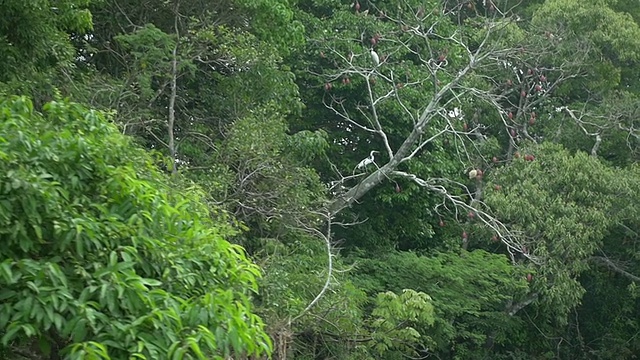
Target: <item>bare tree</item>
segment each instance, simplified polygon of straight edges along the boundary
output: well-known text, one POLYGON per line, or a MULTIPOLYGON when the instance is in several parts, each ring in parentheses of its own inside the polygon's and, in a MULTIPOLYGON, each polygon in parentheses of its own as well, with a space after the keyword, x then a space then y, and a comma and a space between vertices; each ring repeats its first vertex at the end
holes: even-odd
MULTIPOLYGON (((344 175, 336 170, 338 178, 331 182, 333 188, 342 188, 327 205, 328 213, 333 217, 360 200, 367 193, 384 182, 403 178, 441 196, 443 200, 439 208, 447 208, 457 214, 473 213, 475 218, 496 233, 513 257, 518 252, 536 262, 541 261, 533 254, 525 251, 524 239, 494 216, 482 200, 483 170, 478 168, 480 176, 473 176, 474 191, 470 190, 468 185, 457 180, 439 177, 422 177, 403 169, 402 165, 417 158, 429 144, 444 136, 453 136, 457 145, 461 164, 469 169, 476 169, 477 161, 483 155, 474 149, 487 138, 482 132, 487 128, 475 116, 470 127, 464 119, 463 104, 480 103, 492 108, 494 113, 501 117, 506 130, 514 127, 504 106, 510 102, 509 95, 512 89, 505 91, 504 86, 489 78, 485 74, 502 70, 518 71, 514 60, 523 55, 521 49, 501 47, 501 38, 514 22, 506 15, 496 10, 492 16, 476 18, 469 26, 482 35, 472 43, 463 30, 442 34, 438 32, 441 22, 446 22, 460 10, 459 6, 446 10, 445 14, 416 9, 412 19, 392 18, 384 13, 385 20, 395 23, 403 32, 402 36, 375 34, 370 44, 384 43, 386 54, 369 54, 370 50, 363 46, 360 54, 344 54, 335 48, 329 50, 338 64, 336 72, 321 74, 328 84, 339 79, 363 78, 366 85, 366 102, 356 104, 327 92, 324 106, 355 132, 375 135, 383 148, 375 149, 382 154, 368 170, 373 171, 363 173, 344 175), (412 125, 399 146, 393 146, 380 110, 387 102, 396 102, 412 125), (428 70, 428 77, 405 81, 393 71, 394 54, 409 54, 428 70), (423 87, 426 83, 434 90, 419 108, 403 96, 404 90, 411 87, 423 87), (434 40, 462 50, 466 62, 460 67, 453 66, 446 53, 430 46, 434 40), (474 85, 473 78, 482 78, 493 87, 485 88, 474 85), (426 44, 426 52, 415 48, 416 41, 426 44)), ((529 86, 533 91, 537 87, 524 76, 519 78, 522 88, 529 86)), ((536 105, 534 100, 518 106, 521 111, 536 105)), ((556 82, 547 86, 548 92, 567 77, 557 77, 556 82)), ((369 40, 363 32, 360 42, 366 44, 369 40)), ((339 39, 339 41, 351 42, 355 39, 339 39)), ((518 145, 513 141, 514 148, 518 145)))

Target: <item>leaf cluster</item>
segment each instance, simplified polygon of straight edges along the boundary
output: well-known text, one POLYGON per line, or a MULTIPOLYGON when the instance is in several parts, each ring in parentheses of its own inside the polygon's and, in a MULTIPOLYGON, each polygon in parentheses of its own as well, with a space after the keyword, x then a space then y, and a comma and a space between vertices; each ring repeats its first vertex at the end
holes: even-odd
POLYGON ((131 357, 154 359, 223 358, 233 353, 261 354, 270 351, 270 341, 263 331, 262 321, 251 313, 250 294, 255 291, 260 271, 246 259, 242 249, 222 239, 234 234, 223 216, 213 220, 197 188, 172 189, 169 181, 156 170, 150 157, 125 137, 99 113, 65 101, 47 103, 42 114, 36 113, 26 97, 3 100, 0 109, 0 143, 1 171, 0 217, 3 248, 0 266, 0 319, 1 349, 19 350, 39 342, 43 354, 57 353, 72 359, 94 358, 101 359, 131 357))

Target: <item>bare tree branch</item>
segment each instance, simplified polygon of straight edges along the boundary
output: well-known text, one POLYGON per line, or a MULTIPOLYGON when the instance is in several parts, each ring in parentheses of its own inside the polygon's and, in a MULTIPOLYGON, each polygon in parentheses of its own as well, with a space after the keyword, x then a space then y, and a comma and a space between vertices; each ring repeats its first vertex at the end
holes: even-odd
POLYGON ((300 224, 303 228, 321 238, 325 241, 328 261, 327 264, 327 276, 324 284, 321 290, 302 312, 289 320, 289 324, 293 323, 304 315, 320 300, 328 289, 330 285, 333 274, 333 259, 331 241, 331 231, 332 219, 330 214, 322 214, 326 216, 327 226, 326 235, 314 228, 302 223, 300 224))
POLYGON ((529 250, 522 250, 529 248, 523 242, 522 234, 516 233, 490 213, 488 206, 478 199, 474 199, 469 205, 461 196, 454 195, 442 184, 453 185, 466 191, 468 197, 472 197, 466 186, 451 180, 442 178, 431 178, 427 180, 422 179, 412 174, 400 171, 393 171, 390 175, 403 177, 411 180, 417 184, 433 192, 442 195, 444 203, 442 206, 446 207, 446 203, 452 204, 455 209, 460 209, 474 213, 474 219, 481 222, 495 233, 501 242, 505 244, 512 260, 515 262, 515 254, 520 253, 534 263, 541 264, 543 259, 535 255, 529 250))
POLYGON ((600 256, 591 256, 590 261, 597 263, 606 267, 618 273, 635 282, 640 282, 640 276, 638 276, 628 272, 618 265, 611 260, 606 257, 600 256))

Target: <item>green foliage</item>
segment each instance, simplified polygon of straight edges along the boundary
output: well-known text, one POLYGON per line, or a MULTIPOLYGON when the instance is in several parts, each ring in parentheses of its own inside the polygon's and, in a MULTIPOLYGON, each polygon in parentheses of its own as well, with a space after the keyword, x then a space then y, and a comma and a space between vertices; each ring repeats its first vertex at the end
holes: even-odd
POLYGON ((527 287, 523 271, 512 267, 504 256, 491 254, 480 250, 460 254, 446 253, 431 257, 421 256, 411 253, 393 253, 373 259, 359 259, 355 283, 369 294, 373 294, 387 290, 398 292, 404 289, 413 289, 430 295, 435 312, 435 322, 432 328, 421 327, 417 331, 433 340, 424 345, 435 349, 442 354, 468 354, 471 349, 479 350, 483 347, 487 335, 495 330, 497 341, 506 343, 519 341, 507 335, 518 328, 518 322, 502 311, 509 301, 516 301, 525 295, 527 287))
POLYGON ((292 6, 296 2, 289 0, 237 0, 238 4, 251 11, 251 25, 252 29, 261 40, 274 44, 280 54, 287 55, 292 47, 300 45, 305 41, 304 36, 304 28, 301 22, 294 18, 294 10, 292 6))
MULTIPOLYGON (((303 21, 308 40, 303 48, 289 56, 304 103, 303 117, 291 121, 293 130, 314 131, 320 129, 328 134, 328 146, 325 157, 317 158, 313 163, 321 178, 328 183, 340 175, 353 174, 355 166, 373 150, 381 151, 376 158, 379 165, 388 161, 382 142, 375 132, 363 131, 326 107, 331 104, 340 109, 345 109, 353 121, 368 125, 374 116, 371 112, 370 98, 383 97, 377 104, 375 117, 379 120, 392 148, 397 150, 415 123, 407 113, 418 114, 436 90, 427 66, 422 62, 447 52, 451 68, 456 68, 466 61, 463 48, 445 38, 458 30, 452 21, 438 12, 439 2, 410 1, 400 4, 390 1, 342 3, 322 0, 301 4, 298 16, 303 21), (413 36, 409 28, 437 23, 434 28, 443 38, 435 37, 428 42, 418 36, 413 36), (388 56, 378 75, 368 71, 372 66, 369 51, 373 47, 381 57, 388 56), (418 20, 415 15, 418 7, 427 12, 428 20, 418 20), (380 39, 372 46, 372 41, 377 35, 380 39), (401 89, 398 94, 393 93, 396 88, 401 89)), ((345 247, 348 251, 358 248, 376 251, 397 247, 401 249, 414 249, 437 248, 439 241, 433 238, 434 208, 439 200, 408 181, 396 179, 396 183, 388 182, 366 194, 366 200, 339 215, 345 222, 368 220, 356 227, 336 230, 336 237, 345 239, 345 247)), ((410 172, 423 177, 458 178, 465 168, 456 155, 455 138, 439 139, 423 149, 415 160, 403 164, 410 172)), ((435 118, 425 130, 424 138, 433 136, 446 125, 446 119, 435 118)), ((451 72, 440 72, 438 80, 444 83, 451 78, 451 72)), ((341 189, 336 189, 334 196, 341 197, 341 189)), ((355 182, 345 182, 344 187, 354 186, 355 182)), ((469 109, 477 105, 468 103, 469 109)))
POLYGON ((39 115, 23 98, 4 102, 0 114, 0 241, 0 359, 28 353, 34 358, 206 358, 268 356, 271 336, 276 357, 302 359, 400 359, 408 356, 459 359, 631 358, 640 351, 638 294, 640 209, 637 123, 640 86, 640 3, 618 0, 389 1, 287 0, 150 1, 124 0, 7 1, 0 6, 0 94, 31 94, 38 109, 58 93, 107 112, 120 130, 154 152, 151 157, 105 122, 104 115, 67 102, 53 102, 39 115), (444 97, 421 137, 430 138, 446 127, 450 129, 397 169, 428 179, 437 179, 462 201, 473 204, 464 186, 524 242, 519 250, 489 240, 494 233, 407 179, 390 177, 334 220, 355 226, 332 226, 333 274, 324 296, 299 318, 326 283, 328 256, 325 243, 308 234, 325 230, 320 210, 354 180, 335 185, 336 177, 355 175, 354 166, 375 149, 378 166, 388 158, 378 134, 360 130, 326 107, 331 104, 347 109, 352 119, 366 125, 372 117, 370 99, 380 96, 375 113, 394 151, 413 127, 414 118, 439 89, 467 64, 468 56, 484 39, 489 23, 493 32, 484 44, 496 51, 444 97), (154 169, 154 164, 174 165, 161 155, 167 153, 171 129, 180 173, 168 180, 154 169), (240 248, 222 239, 242 244, 266 274, 261 279, 240 248), (471 166, 485 171, 482 181, 469 181, 465 174, 471 166), (427 62, 443 55, 447 65, 432 73, 427 62), (373 72, 369 49, 376 49, 384 63, 373 72), (459 107, 465 115, 462 121, 447 118, 450 108, 459 107), (176 122, 168 129, 168 105, 174 104, 176 122), (468 247, 461 251, 460 232, 469 234, 468 247), (536 155, 533 162, 512 155, 536 155), (469 136, 451 130, 475 129, 469 136), (507 16, 492 10, 497 4, 507 16), (175 97, 170 86, 175 74, 175 97))
POLYGON ((535 288, 542 293, 549 306, 548 311, 558 314, 558 319, 562 321, 570 309, 579 304, 584 291, 578 280, 578 275, 589 267, 587 261, 602 245, 606 234, 621 223, 634 205, 636 180, 625 171, 610 168, 595 158, 581 152, 571 155, 560 146, 548 143, 541 146, 522 149, 523 154, 535 154, 535 161, 527 161, 522 157, 511 164, 492 173, 491 181, 500 184, 503 188, 487 193, 487 202, 512 229, 527 239, 527 252, 540 258, 543 264, 538 272, 535 288))
POLYGON ((631 335, 640 332, 640 324, 632 319, 637 319, 638 307, 640 303, 638 297, 627 291, 621 291, 629 282, 625 279, 600 269, 594 269, 582 275, 581 282, 587 291, 583 299, 582 304, 576 311, 580 318, 580 323, 575 320, 570 320, 573 326, 579 327, 582 337, 592 350, 591 353, 594 358, 601 359, 630 358, 640 350, 640 341, 631 335))
POLYGON ((614 60, 625 61, 637 59, 640 55, 636 50, 640 44, 640 27, 629 14, 616 11, 610 6, 618 1, 580 0, 554 0, 548 1, 539 8, 532 20, 534 24, 542 23, 568 27, 572 33, 584 39, 588 39, 600 50, 614 60))
POLYGON ((172 51, 177 46, 175 37, 165 33, 152 24, 147 24, 143 28, 139 29, 132 33, 115 36, 114 39, 121 47, 125 51, 130 53, 136 76, 133 80, 135 85, 139 90, 141 94, 141 101, 148 102, 152 102, 155 94, 160 87, 166 85, 170 78, 170 62, 172 59, 172 51))
MULTIPOLYGON (((269 238, 273 236, 282 236, 285 226, 299 226, 304 223, 318 225, 318 215, 310 212, 320 207, 324 188, 314 170, 301 166, 300 158, 308 156, 311 151, 321 154, 322 148, 305 151, 306 144, 300 142, 304 135, 291 136, 287 134, 287 127, 282 114, 277 111, 278 105, 253 110, 250 115, 234 122, 219 149, 220 163, 234 170, 232 183, 228 187, 225 199, 241 218, 256 231, 248 233, 248 237, 269 238)), ((306 141, 322 144, 323 139, 306 137, 306 141)), ((248 249, 254 250, 247 242, 248 249)))
POLYGON ((542 31, 554 33, 558 36, 557 41, 560 47, 570 51, 564 53, 560 59, 572 61, 571 57, 581 58, 585 66, 583 71, 587 76, 574 82, 569 82, 572 86, 565 89, 567 95, 575 98, 577 92, 587 96, 595 91, 607 91, 622 87, 621 71, 627 66, 636 64, 640 59, 640 54, 637 50, 640 45, 640 25, 627 13, 617 11, 613 6, 617 1, 604 1, 590 0, 586 1, 572 0, 554 0, 548 1, 539 7, 531 20, 531 24, 542 31), (585 93, 585 87, 590 90, 585 93))
POLYGON ((71 71, 75 53, 70 37, 80 37, 92 28, 92 18, 87 8, 90 0, 63 0, 59 1, 41 0, 26 1, 16 0, 2 1, 1 7, 3 15, 0 21, 0 94, 11 94, 17 92, 24 94, 37 94, 41 96, 52 96, 53 90, 50 83, 61 73, 71 71))
MULTIPOLYGON (((286 341, 294 330, 298 335, 290 340, 296 345, 291 347, 290 356, 297 359, 314 359, 320 357, 341 357, 358 350, 362 342, 351 343, 351 339, 364 331, 369 332, 365 327, 362 308, 367 296, 351 282, 351 277, 339 256, 333 256, 333 274, 328 290, 322 299, 311 310, 312 316, 306 316, 299 319, 289 328, 290 319, 299 315, 318 294, 324 285, 327 277, 328 256, 326 252, 326 245, 314 238, 300 231, 291 231, 283 234, 280 238, 261 239, 261 250, 254 255, 260 259, 259 265, 265 270, 265 275, 260 282, 260 292, 255 298, 261 315, 270 320, 268 330, 273 339, 281 343, 286 341)), ((273 356, 282 356, 285 354, 277 353, 273 356)))
MULTIPOLYGON (((638 92, 626 91, 614 91, 603 95, 603 99, 599 104, 587 105, 588 112, 583 118, 583 126, 590 134, 599 133, 603 140, 597 149, 598 156, 614 166, 627 166, 638 160, 640 141, 628 135, 633 132, 634 123, 638 113, 638 92)), ((565 114, 554 114, 550 117, 549 125, 554 126, 548 130, 554 142, 562 143, 568 150, 573 151, 579 150, 585 152, 591 152, 595 143, 593 136, 587 136, 579 126, 565 126, 559 127, 557 123, 564 122, 570 123, 574 121, 565 114)))
POLYGON ((69 359, 118 359, 131 357, 151 359, 222 359, 233 354, 262 354, 270 352, 270 342, 264 333, 262 321, 251 313, 250 295, 255 292, 259 270, 247 260, 242 249, 222 239, 235 234, 223 212, 214 220, 202 201, 203 195, 196 187, 175 189, 154 167, 150 156, 136 147, 100 114, 73 103, 56 101, 46 104, 43 115, 35 112, 27 98, 5 100, 0 107, 0 224, 0 235, 3 245, 0 267, 0 350, 17 349, 39 343, 44 354, 55 352, 69 359))
POLYGON ((404 289, 400 295, 390 292, 381 293, 376 296, 374 308, 371 315, 372 338, 370 342, 378 356, 390 359, 413 353, 420 354, 412 348, 418 345, 431 343, 430 339, 416 330, 414 326, 424 329, 432 325, 435 320, 434 308, 432 304, 432 300, 429 295, 409 289, 404 289))
MULTIPOLYGON (((301 107, 292 75, 287 68, 281 66, 281 54, 276 46, 245 27, 245 19, 252 16, 252 10, 228 2, 229 13, 219 11, 226 4, 213 4, 203 7, 199 1, 181 1, 177 9, 172 5, 158 0, 141 6, 138 2, 108 2, 96 6, 96 27, 86 47, 93 54, 89 68, 98 71, 81 82, 82 86, 72 91, 77 97, 99 108, 112 108, 117 110, 116 121, 124 126, 127 133, 137 136, 147 147, 168 153, 169 133, 165 121, 171 101, 175 103, 175 122, 172 130, 175 136, 177 156, 185 170, 192 168, 203 170, 215 169, 216 173, 230 171, 221 166, 216 149, 236 120, 255 117, 251 111, 277 113, 283 116, 298 112, 301 107), (170 92, 174 56, 177 64, 175 96, 170 92), (133 18, 140 22, 131 27, 133 18)), ((285 37, 277 36, 272 41, 282 41, 285 37)), ((270 4, 262 3, 261 8, 270 4)))

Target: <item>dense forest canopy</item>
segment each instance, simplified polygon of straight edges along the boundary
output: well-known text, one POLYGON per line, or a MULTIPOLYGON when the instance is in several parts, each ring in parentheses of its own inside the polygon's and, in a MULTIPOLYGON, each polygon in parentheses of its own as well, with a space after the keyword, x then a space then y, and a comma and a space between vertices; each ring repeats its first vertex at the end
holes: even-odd
POLYGON ((640 129, 640 2, 617 0, 323 0, 301 1, 279 0, 8 0, 0 3, 0 272, 0 359, 633 359, 640 355, 640 129))

